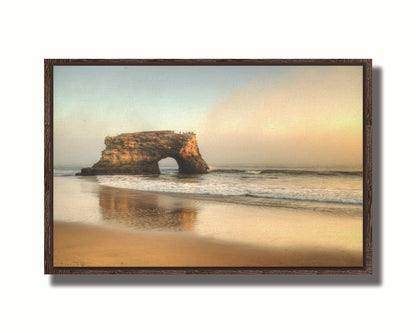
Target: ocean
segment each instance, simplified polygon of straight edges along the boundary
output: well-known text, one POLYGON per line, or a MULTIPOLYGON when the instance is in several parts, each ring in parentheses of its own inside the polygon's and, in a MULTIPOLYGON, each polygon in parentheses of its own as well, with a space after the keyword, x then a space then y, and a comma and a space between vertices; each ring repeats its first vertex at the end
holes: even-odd
MULTIPOLYGON (((245 204, 250 205, 284 207, 288 208, 320 210, 340 214, 362 214, 363 194, 362 171, 351 169, 295 168, 240 166, 223 166, 211 167, 210 173, 199 175, 180 175, 175 167, 161 166, 161 175, 106 175, 96 176, 96 181, 101 185, 116 188, 150 192, 168 193, 201 199, 245 204)), ((59 167, 54 170, 54 176, 74 176, 81 168, 74 167, 59 167)))

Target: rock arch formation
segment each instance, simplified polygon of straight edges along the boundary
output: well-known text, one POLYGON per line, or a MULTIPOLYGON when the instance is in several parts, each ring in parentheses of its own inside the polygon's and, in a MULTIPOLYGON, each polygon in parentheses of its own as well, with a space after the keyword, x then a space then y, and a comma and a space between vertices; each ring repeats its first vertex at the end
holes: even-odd
POLYGON ((107 136, 105 139, 106 148, 102 153, 101 159, 91 167, 82 169, 80 175, 98 175, 121 174, 160 174, 158 162, 167 157, 171 157, 175 159, 178 165, 178 169, 179 173, 190 174, 198 174, 207 173, 209 167, 200 154, 195 133, 191 132, 185 133, 176 133, 173 131, 146 131, 148 132, 127 133, 114 136, 107 136))

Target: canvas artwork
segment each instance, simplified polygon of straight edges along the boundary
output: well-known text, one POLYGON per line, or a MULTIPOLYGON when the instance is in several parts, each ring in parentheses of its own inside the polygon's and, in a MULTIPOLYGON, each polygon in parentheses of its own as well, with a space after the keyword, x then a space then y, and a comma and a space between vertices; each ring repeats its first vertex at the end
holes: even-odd
POLYGON ((132 64, 56 63, 51 66, 51 142, 50 209, 52 215, 47 225, 47 241, 50 246, 50 270, 58 268, 121 268, 363 268, 365 260, 364 175, 364 105, 365 79, 363 63, 318 64, 250 65, 235 63, 214 65, 196 63, 132 64))

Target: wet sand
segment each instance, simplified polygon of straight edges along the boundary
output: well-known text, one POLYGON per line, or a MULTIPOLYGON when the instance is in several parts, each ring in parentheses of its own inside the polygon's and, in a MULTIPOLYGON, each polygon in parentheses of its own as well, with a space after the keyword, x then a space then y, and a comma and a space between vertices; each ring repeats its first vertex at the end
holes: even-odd
POLYGON ((54 227, 54 267, 62 267, 126 267, 130 266, 141 267, 158 266, 175 267, 207 267, 212 266, 221 267, 256 266, 273 267, 296 266, 300 267, 331 266, 362 266, 361 255, 350 251, 344 251, 337 249, 314 249, 310 248, 272 249, 258 247, 235 243, 227 243, 184 234, 168 233, 123 231, 106 227, 101 227, 75 223, 55 222, 54 227))
POLYGON ((179 196, 120 189, 98 185, 93 178, 55 177, 54 182, 54 266, 59 267, 132 267, 228 267, 235 266, 260 267, 362 267, 362 218, 357 214, 346 215, 273 207, 265 207, 190 198, 179 196))

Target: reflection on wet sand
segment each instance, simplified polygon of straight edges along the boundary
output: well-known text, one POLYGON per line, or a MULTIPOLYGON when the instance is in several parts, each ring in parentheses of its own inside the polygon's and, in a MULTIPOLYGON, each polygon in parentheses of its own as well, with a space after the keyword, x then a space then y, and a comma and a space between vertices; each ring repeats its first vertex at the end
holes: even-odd
POLYGON ((141 193, 138 195, 134 191, 122 190, 101 186, 99 189, 99 205, 103 221, 113 224, 120 224, 142 230, 147 230, 151 229, 171 231, 192 231, 194 230, 197 213, 196 207, 190 203, 168 197, 162 198, 158 195, 151 193, 141 193))

